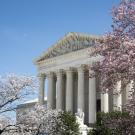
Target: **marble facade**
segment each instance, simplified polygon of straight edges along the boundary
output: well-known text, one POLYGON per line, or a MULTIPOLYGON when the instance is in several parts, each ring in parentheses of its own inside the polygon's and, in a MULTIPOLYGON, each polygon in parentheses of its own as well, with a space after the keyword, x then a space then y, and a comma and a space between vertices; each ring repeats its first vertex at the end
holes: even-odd
MULTIPOLYGON (((36 65, 38 70, 39 86, 39 103, 44 105, 44 97, 47 96, 47 106, 53 109, 58 109, 62 110, 71 111, 72 113, 76 113, 78 109, 82 110, 85 115, 85 122, 91 126, 96 122, 96 111, 103 111, 105 112, 112 111, 114 107, 113 106, 114 102, 113 93, 109 93, 103 94, 99 92, 99 90, 97 78, 90 78, 89 75, 90 72, 95 72, 90 69, 90 65, 94 62, 101 60, 103 58, 100 56, 94 57, 90 57, 89 53, 91 53, 95 44, 97 40, 101 40, 101 38, 82 34, 74 33, 68 33, 64 38, 60 40, 55 44, 36 59, 34 61, 35 65, 36 65), (48 88, 49 89, 45 90, 45 86, 47 84, 48 88)), ((121 96, 115 97, 116 105, 117 103, 120 107, 122 103, 121 96)))

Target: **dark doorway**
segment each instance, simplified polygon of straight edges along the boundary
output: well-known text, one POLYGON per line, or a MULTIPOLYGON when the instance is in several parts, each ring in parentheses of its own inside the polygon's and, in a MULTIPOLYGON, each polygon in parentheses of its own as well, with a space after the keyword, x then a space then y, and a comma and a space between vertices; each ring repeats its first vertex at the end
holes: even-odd
POLYGON ((96 109, 97 107, 97 112, 100 112, 101 110, 101 100, 99 99, 97 99, 97 105, 96 109))

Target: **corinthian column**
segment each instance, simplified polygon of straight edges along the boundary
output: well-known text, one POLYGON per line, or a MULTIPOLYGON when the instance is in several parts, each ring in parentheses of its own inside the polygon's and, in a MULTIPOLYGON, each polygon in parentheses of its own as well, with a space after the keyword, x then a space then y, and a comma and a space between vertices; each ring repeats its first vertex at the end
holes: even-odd
POLYGON ((122 108, 123 110, 123 106, 126 104, 127 100, 127 93, 126 89, 127 91, 126 87, 127 88, 124 82, 122 82, 121 85, 121 99, 122 97, 121 102, 122 108))
POLYGON ((121 87, 121 81, 118 81, 116 84, 114 91, 114 101, 113 99, 114 105, 114 110, 116 110, 121 111, 122 109, 122 100, 121 87))
POLYGON ((114 103, 113 99, 114 101, 113 96, 113 91, 111 89, 108 93, 108 102, 109 110, 107 111, 112 112, 113 110, 113 101, 114 103))
POLYGON ((39 81, 39 94, 38 98, 39 104, 43 105, 44 103, 44 95, 45 91, 44 93, 45 89, 44 91, 45 83, 45 75, 44 74, 40 74, 38 75, 39 81))
POLYGON ((57 92, 56 96, 57 94, 56 105, 56 109, 64 110, 65 99, 64 95, 65 97, 64 83, 64 75, 63 70, 59 70, 57 73, 57 92))
POLYGON ((73 112, 73 70, 74 69, 70 68, 66 71, 66 111, 70 111, 73 112))
MULTIPOLYGON (((89 78, 89 122, 90 126, 94 126, 93 125, 96 121, 96 79, 94 76, 93 78, 89 78)), ((90 71, 88 72, 93 73, 95 72, 90 70, 90 71)))
POLYGON ((85 111, 85 107, 84 109, 85 106, 84 104, 85 92, 85 68, 86 67, 82 66, 78 68, 78 110, 81 110, 83 112, 85 111))
POLYGON ((126 100, 127 102, 130 98, 131 100, 132 89, 134 85, 134 81, 132 80, 127 84, 126 89, 126 100))
POLYGON ((51 72, 47 75, 48 79, 48 93, 47 102, 47 106, 52 109, 55 109, 56 107, 56 82, 55 77, 53 72, 51 72))
POLYGON ((101 111, 105 112, 106 113, 107 113, 109 109, 108 106, 108 93, 101 93, 101 111))

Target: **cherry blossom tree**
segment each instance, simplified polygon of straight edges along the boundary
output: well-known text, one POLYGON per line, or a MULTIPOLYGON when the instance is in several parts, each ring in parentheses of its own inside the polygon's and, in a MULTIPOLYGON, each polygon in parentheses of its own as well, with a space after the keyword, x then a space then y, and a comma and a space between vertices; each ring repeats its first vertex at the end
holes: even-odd
MULTIPOLYGON (((112 17, 113 21, 112 28, 112 32, 108 33, 104 36, 102 38, 96 45, 93 50, 93 52, 89 55, 91 56, 95 56, 99 55, 104 57, 101 61, 93 63, 93 66, 89 67, 94 70, 95 70, 97 77, 101 77, 101 81, 100 88, 102 92, 107 92, 105 91, 111 92, 116 88, 117 82, 121 81, 122 86, 121 87, 121 92, 124 90, 127 85, 128 84, 132 82, 133 83, 132 88, 130 92, 130 97, 127 102, 122 108, 126 110, 125 111, 129 112, 130 116, 124 123, 128 125, 126 131, 124 134, 131 135, 129 134, 134 134, 133 131, 135 128, 135 76, 135 0, 121 0, 120 4, 116 7, 113 7, 112 12, 112 17), (126 121, 128 121, 128 124, 127 123, 126 121)), ((123 119, 116 119, 118 120, 112 122, 117 125, 118 121, 123 121, 123 119)), ((111 122, 112 121, 108 121, 108 123, 111 122)))
POLYGON ((113 19, 113 23, 112 28, 113 28, 112 32, 109 33, 104 36, 103 36, 101 41, 97 43, 93 50, 94 51, 90 54, 91 56, 96 55, 100 55, 104 57, 101 61, 94 63, 92 67, 91 68, 97 72, 100 77, 101 75, 101 87, 102 91, 106 91, 106 89, 111 90, 113 90, 115 86, 118 81, 122 81, 123 83, 123 87, 125 87, 130 81, 135 79, 135 1, 133 0, 122 0, 119 6, 118 7, 114 7, 112 11, 113 19))
POLYGON ((50 135, 65 134, 78 135, 79 133, 79 125, 76 121, 76 117, 72 114, 67 112, 62 111, 54 110, 51 109, 46 107, 46 103, 45 105, 39 105, 37 102, 34 107, 25 109, 22 108, 23 111, 19 111, 19 113, 17 113, 17 120, 13 121, 9 116, 4 114, 16 110, 17 105, 29 95, 33 92, 33 89, 37 88, 37 86, 34 78, 30 77, 13 75, 9 75, 5 77, 1 77, 0 82, 0 134, 3 135, 33 135, 46 134, 46 133, 50 135))
POLYGON ((6 130, 12 127, 12 129, 16 126, 14 122, 13 122, 9 116, 9 112, 15 111, 17 106, 20 102, 21 101, 25 99, 28 95, 33 94, 36 87, 36 82, 34 78, 32 77, 23 76, 19 76, 14 74, 12 74, 2 77, 0 77, 0 134, 1 134, 6 130), (8 112, 8 115, 5 115, 7 114, 8 112))
POLYGON ((45 105, 41 105, 37 104, 30 110, 26 110, 26 112, 23 112, 18 115, 18 119, 17 124, 18 124, 20 128, 21 126, 21 131, 26 134, 31 134, 36 135, 46 133, 51 135, 52 134, 54 135, 56 130, 55 127, 56 129, 56 122, 59 122, 60 120, 60 118, 58 118, 59 112, 60 111, 53 110, 48 108, 48 110, 45 105))
POLYGON ((19 114, 18 118, 18 122, 17 124, 19 128, 18 129, 18 133, 23 133, 27 135, 28 134, 37 135, 41 134, 58 135, 68 134, 73 135, 78 135, 80 134, 79 129, 79 125, 76 120, 76 117, 72 114, 70 112, 66 112, 59 110, 53 110, 49 108, 46 108, 46 105, 39 105, 38 103, 30 110, 26 110, 26 112, 23 112, 19 114))

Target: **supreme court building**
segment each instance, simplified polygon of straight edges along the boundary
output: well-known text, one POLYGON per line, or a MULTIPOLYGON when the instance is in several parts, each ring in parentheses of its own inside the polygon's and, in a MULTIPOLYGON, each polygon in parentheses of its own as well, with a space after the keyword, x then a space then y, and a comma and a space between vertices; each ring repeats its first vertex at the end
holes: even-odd
POLYGON ((90 72, 94 72, 89 67, 93 62, 101 60, 101 56, 94 57, 90 57, 90 53, 98 40, 102 40, 101 37, 82 34, 74 33, 68 33, 61 39, 53 45, 46 51, 44 53, 34 60, 34 64, 36 65, 38 70, 39 86, 39 95, 38 100, 40 104, 44 104, 44 97, 47 97, 47 106, 53 109, 57 109, 69 111, 75 113, 79 110, 83 111, 85 115, 85 123, 91 125, 95 123, 96 119, 96 111, 102 111, 107 112, 113 110, 115 104, 120 107, 124 101, 126 96, 118 95, 115 98, 112 93, 102 94, 99 89, 99 78, 90 78, 89 75, 90 72), (47 90, 44 89, 47 88, 47 90))

